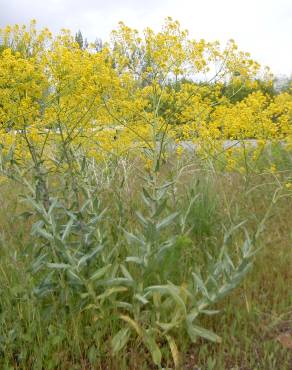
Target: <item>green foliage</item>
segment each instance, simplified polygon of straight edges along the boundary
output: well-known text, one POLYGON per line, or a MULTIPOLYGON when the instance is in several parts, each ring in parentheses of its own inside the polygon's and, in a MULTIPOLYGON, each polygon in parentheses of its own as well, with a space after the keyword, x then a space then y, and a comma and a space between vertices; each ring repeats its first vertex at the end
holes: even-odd
POLYGON ((81 50, 82 48, 83 50, 84 45, 83 38, 81 31, 80 30, 76 33, 75 38, 75 40, 78 44, 81 50))
POLYGON ((239 84, 232 81, 223 85, 222 90, 222 95, 227 97, 231 103, 235 103, 240 101, 247 97, 250 94, 260 91, 265 95, 270 97, 274 97, 277 93, 271 81, 266 82, 265 80, 255 79, 254 86, 247 86, 243 83, 239 85, 239 84))
MULTIPOLYGON (((247 318, 247 312, 239 313, 232 296, 242 297, 242 287, 237 296, 234 292, 251 268, 259 239, 272 209, 268 202, 279 193, 279 179, 267 188, 265 195, 265 206, 256 210, 257 222, 253 218, 254 192, 258 191, 258 200, 262 195, 262 187, 272 183, 266 179, 259 188, 251 181, 249 189, 235 188, 233 184, 226 186, 226 174, 217 174, 203 168, 183 183, 183 191, 178 182, 178 176, 171 180, 166 165, 145 173, 131 161, 117 161, 104 165, 85 158, 80 150, 75 150, 71 170, 55 173, 48 178, 49 200, 48 208, 36 195, 34 183, 35 177, 23 173, 9 157, 2 156, 2 171, 20 183, 21 203, 3 217, 13 220, 1 229, 1 255, 4 262, 0 264, 0 286, 2 299, 0 305, 0 362, 3 367, 73 368, 74 364, 94 369, 106 363, 111 368, 143 368, 136 358, 141 355, 146 366, 170 367, 174 365, 178 368, 188 360, 188 353, 193 350, 192 343, 197 346, 197 364, 201 361, 210 368, 223 365, 223 355, 213 355, 220 346, 226 348, 230 335, 241 336, 240 331, 226 323, 221 328, 219 323, 235 315, 239 323, 247 318), (15 214, 20 213, 21 227, 8 239, 7 231, 15 225, 15 214), (131 170, 142 175, 134 185, 131 181, 131 170), (232 203, 222 206, 226 199, 237 199, 236 204, 232 203), (19 249, 18 244, 25 234, 24 247, 19 249)), ((262 363, 276 365, 278 360, 272 358, 262 363)), ((12 200, 16 200, 15 194, 11 194, 12 200)), ((183 165, 178 172, 184 171, 183 165)))

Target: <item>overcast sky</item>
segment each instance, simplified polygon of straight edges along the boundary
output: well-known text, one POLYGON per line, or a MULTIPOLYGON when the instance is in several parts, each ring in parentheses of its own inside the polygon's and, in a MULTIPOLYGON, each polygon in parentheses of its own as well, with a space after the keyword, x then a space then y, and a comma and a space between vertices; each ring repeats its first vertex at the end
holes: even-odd
POLYGON ((37 20, 39 26, 46 26, 56 33, 61 28, 69 28, 75 33, 79 28, 90 42, 97 37, 107 40, 111 30, 115 28, 120 19, 131 27, 142 29, 147 26, 158 30, 166 16, 171 16, 180 22, 183 28, 187 28, 193 38, 204 38, 211 41, 217 39, 223 43, 230 38, 234 38, 242 50, 250 52, 254 58, 262 64, 270 66, 275 74, 285 74, 290 75, 292 71, 292 0, 178 0, 24 0, 0 0, 0 27, 10 24, 19 23, 27 23, 33 18, 37 20))

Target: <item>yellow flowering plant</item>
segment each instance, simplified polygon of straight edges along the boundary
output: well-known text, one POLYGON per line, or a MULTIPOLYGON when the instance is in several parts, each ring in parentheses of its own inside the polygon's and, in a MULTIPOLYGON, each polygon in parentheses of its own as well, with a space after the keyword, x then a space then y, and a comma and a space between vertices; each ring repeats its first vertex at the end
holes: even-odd
MULTIPOLYGON (((272 77, 268 69, 261 70, 259 64, 252 60, 249 53, 242 52, 231 39, 224 49, 216 42, 198 41, 190 38, 187 30, 183 30, 178 22, 167 17, 161 31, 156 33, 147 27, 142 34, 122 23, 112 33, 110 43, 105 43, 101 50, 96 51, 92 46, 81 48, 67 29, 54 37, 48 29, 38 31, 34 20, 29 27, 14 25, 1 30, 0 85, 0 133, 2 143, 15 145, 15 154, 19 159, 31 158, 37 167, 40 162, 48 164, 53 146, 62 147, 62 160, 68 163, 72 161, 69 154, 71 146, 82 146, 84 151, 98 160, 111 155, 119 156, 146 147, 155 153, 158 141, 162 150, 168 139, 192 142, 213 154, 222 150, 222 143, 227 140, 246 140, 285 141, 291 144, 291 92, 286 92, 273 96, 261 91, 260 86, 271 87, 272 77), (235 102, 234 97, 244 91, 244 96, 235 102), (261 74, 261 85, 258 78, 261 74)), ((162 153, 156 153, 156 160, 160 160, 162 153)))

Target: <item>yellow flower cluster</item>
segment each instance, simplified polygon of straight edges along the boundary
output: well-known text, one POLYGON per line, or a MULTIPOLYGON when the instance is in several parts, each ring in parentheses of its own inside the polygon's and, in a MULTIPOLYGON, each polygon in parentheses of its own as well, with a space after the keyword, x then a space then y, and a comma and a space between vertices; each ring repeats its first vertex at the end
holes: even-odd
MULTIPOLYGON (((50 147, 58 145, 65 147, 82 145, 87 154, 99 159, 112 155, 120 156, 142 147, 151 150, 160 141, 170 137, 175 141, 191 141, 203 148, 213 151, 226 140, 258 140, 259 145, 253 154, 256 158, 259 147, 268 141, 285 141, 292 146, 292 91, 270 96, 258 87, 258 78, 261 68, 248 54, 240 51, 232 39, 223 50, 217 42, 211 43, 201 40, 190 39, 186 30, 182 30, 178 22, 167 18, 161 31, 156 33, 148 27, 142 35, 122 23, 112 34, 111 41, 103 46, 102 50, 96 51, 92 45, 82 50, 69 31, 64 29, 55 39, 47 28, 38 32, 34 21, 27 27, 18 25, 0 30, 0 132, 0 141, 7 147, 15 144, 18 157, 22 159, 31 157, 41 161, 50 158, 50 147), (234 100, 243 91, 250 91, 239 99, 234 100)), ((267 68, 261 78, 267 88, 271 86, 271 76, 267 68)), ((178 145, 177 154, 181 155, 184 149, 178 145)), ((230 166, 233 160, 230 156, 230 166)))

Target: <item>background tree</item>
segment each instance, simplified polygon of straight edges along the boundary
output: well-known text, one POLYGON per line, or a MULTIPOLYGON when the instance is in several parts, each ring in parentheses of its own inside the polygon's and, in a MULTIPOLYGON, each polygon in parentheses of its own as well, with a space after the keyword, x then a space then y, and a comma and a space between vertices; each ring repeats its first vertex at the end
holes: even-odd
POLYGON ((84 44, 83 37, 81 32, 79 29, 75 36, 75 40, 78 44, 81 50, 82 48, 83 50, 84 44))

